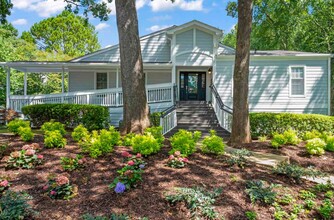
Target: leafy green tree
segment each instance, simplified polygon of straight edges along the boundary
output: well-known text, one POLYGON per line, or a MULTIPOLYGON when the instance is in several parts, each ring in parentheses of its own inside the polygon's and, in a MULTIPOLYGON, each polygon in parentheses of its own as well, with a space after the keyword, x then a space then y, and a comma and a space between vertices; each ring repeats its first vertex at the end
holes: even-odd
POLYGON ((11 14, 11 11, 10 11, 13 6, 13 5, 10 0, 0 0, 0 22, 1 24, 5 24, 7 22, 6 17, 7 19, 7 16, 11 14))
POLYGON ((236 48, 236 44, 237 38, 236 33, 237 35, 237 26, 236 26, 228 33, 226 35, 225 33, 221 42, 222 44, 233 48, 236 48))

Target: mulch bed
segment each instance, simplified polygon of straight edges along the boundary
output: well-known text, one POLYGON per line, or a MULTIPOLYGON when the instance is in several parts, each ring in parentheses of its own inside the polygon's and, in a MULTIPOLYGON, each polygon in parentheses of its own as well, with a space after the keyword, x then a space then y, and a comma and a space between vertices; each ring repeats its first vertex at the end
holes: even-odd
POLYGON ((312 156, 308 154, 305 148, 305 141, 296 146, 287 145, 282 147, 278 149, 272 147, 270 142, 264 142, 254 141, 251 143, 236 147, 237 148, 245 148, 252 151, 259 152, 270 153, 280 155, 288 156, 291 163, 296 163, 304 167, 312 166, 319 170, 327 173, 334 174, 334 152, 327 152, 321 156, 312 156))
MULTIPOLYGON (((168 204, 164 198, 165 194, 174 187, 185 187, 202 186, 209 190, 218 187, 223 187, 223 192, 216 201, 215 206, 217 211, 227 219, 246 219, 244 212, 252 209, 258 213, 258 219, 273 219, 273 209, 257 204, 253 206, 245 192, 245 181, 257 179, 265 180, 271 183, 281 184, 291 189, 291 194, 296 196, 299 190, 313 186, 313 184, 306 181, 301 184, 294 184, 288 179, 271 174, 269 169, 253 164, 242 170, 235 167, 228 167, 224 162, 222 157, 209 156, 196 153, 189 157, 189 165, 182 169, 174 169, 166 166, 169 148, 166 146, 157 154, 145 159, 147 163, 143 177, 143 182, 136 188, 119 195, 107 187, 117 175, 117 171, 123 165, 121 152, 125 150, 130 151, 128 147, 116 147, 112 154, 96 159, 87 158, 89 164, 83 169, 67 173, 72 183, 78 186, 79 194, 69 201, 53 200, 42 193, 42 187, 46 184, 49 174, 63 174, 60 162, 60 157, 67 156, 73 156, 80 152, 80 148, 70 140, 65 149, 42 149, 41 154, 43 154, 45 163, 31 170, 5 170, 6 156, 3 157, 0 163, 0 170, 1 176, 8 176, 12 185, 11 190, 18 191, 23 190, 28 192, 33 198, 30 205, 40 214, 35 218, 44 220, 51 219, 79 219, 84 214, 89 213, 95 215, 108 215, 112 213, 125 213, 136 219, 140 217, 147 217, 154 220, 165 219, 171 220, 178 219, 190 219, 190 214, 182 204, 174 205, 168 204)), ((10 141, 10 150, 4 154, 9 155, 9 151, 18 150, 24 143, 15 137, 0 136, 0 140, 10 141)), ((304 216, 298 219, 307 219, 320 218, 312 211, 308 217, 304 216)), ((42 136, 36 136, 34 141, 43 146, 43 140, 42 136)), ((253 143, 250 147, 257 144, 253 143)))

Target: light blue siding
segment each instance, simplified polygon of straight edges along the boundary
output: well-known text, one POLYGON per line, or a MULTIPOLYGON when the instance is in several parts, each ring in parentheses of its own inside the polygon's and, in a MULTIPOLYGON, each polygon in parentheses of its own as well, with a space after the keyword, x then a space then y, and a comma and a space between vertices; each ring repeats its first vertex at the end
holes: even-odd
POLYGON ((176 40, 175 49, 174 47, 175 54, 178 54, 182 52, 188 51, 192 51, 193 49, 194 42, 193 33, 193 29, 190 29, 190 30, 176 34, 176 40))
MULTIPOLYGON (((327 60, 258 60, 251 62, 250 67, 249 90, 249 105, 251 111, 262 112, 287 112, 328 114, 328 101, 327 60), (306 97, 289 97, 289 91, 290 87, 289 82, 289 74, 288 69, 290 65, 306 65, 306 97)), ((217 63, 217 70, 214 82, 224 102, 229 105, 232 105, 232 74, 234 62, 232 61, 223 61, 219 60, 217 63)))
POLYGON ((90 90, 94 90, 94 73, 92 72, 77 71, 69 72, 69 92, 81 91, 90 90))
POLYGON ((211 54, 213 54, 213 35, 211 34, 209 34, 200 30, 196 29, 196 47, 197 47, 199 51, 204 52, 211 54))

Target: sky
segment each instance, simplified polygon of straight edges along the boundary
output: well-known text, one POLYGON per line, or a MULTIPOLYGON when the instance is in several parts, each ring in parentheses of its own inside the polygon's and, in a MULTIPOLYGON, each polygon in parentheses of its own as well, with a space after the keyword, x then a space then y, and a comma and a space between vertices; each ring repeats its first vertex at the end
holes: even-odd
MULTIPOLYGON (((237 22, 237 20, 228 16, 227 16, 225 8, 229 0, 177 0, 173 3, 168 0, 136 0, 139 25, 139 30, 140 36, 148 34, 173 25, 179 25, 194 20, 198 20, 223 30, 225 34, 230 31, 237 22)), ((11 15, 8 19, 20 32, 24 31, 28 31, 33 24, 47 18, 57 15, 64 9, 65 3, 61 0, 11 0, 14 6, 11 15)), ((91 18, 89 20, 96 28, 101 46, 102 48, 113 45, 118 43, 118 36, 116 23, 115 8, 114 3, 107 4, 112 11, 109 20, 101 22, 99 19, 91 18)))

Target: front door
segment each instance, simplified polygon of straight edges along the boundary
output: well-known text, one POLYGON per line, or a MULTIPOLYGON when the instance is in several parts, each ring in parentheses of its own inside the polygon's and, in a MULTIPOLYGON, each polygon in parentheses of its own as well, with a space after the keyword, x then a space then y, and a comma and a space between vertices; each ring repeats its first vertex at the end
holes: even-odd
POLYGON ((180 72, 180 100, 205 100, 206 80, 206 73, 204 72, 180 72))

